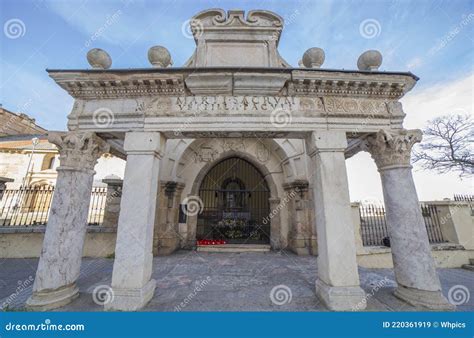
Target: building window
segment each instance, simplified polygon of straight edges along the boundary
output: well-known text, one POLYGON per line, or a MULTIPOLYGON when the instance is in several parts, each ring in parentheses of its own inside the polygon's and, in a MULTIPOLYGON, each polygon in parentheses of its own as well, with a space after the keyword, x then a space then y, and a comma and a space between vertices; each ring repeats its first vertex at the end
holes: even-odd
POLYGON ((52 169, 54 168, 55 160, 56 159, 55 154, 46 154, 44 157, 41 170, 47 170, 52 169))

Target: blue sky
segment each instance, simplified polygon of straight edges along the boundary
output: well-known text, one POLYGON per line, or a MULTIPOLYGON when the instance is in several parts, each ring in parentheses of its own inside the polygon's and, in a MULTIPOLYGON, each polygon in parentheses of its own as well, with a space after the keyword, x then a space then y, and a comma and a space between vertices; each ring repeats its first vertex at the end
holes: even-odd
POLYGON ((327 54, 323 68, 355 69, 359 54, 368 49, 379 49, 385 57, 381 70, 411 71, 421 78, 415 91, 472 73, 474 52, 473 45, 474 16, 473 1, 454 0, 446 1, 436 0, 336 1, 206 1, 86 0, 49 1, 45 0, 2 0, 1 5, 1 19, 4 30, 0 37, 1 47, 1 102, 5 108, 35 117, 38 123, 49 129, 65 129, 66 117, 72 106, 72 100, 47 77, 45 69, 89 68, 85 55, 88 49, 98 47, 107 50, 113 59, 113 68, 150 67, 146 57, 148 48, 157 44, 166 46, 171 52, 175 66, 181 66, 193 52, 194 41, 181 32, 183 23, 199 11, 209 8, 235 9, 241 8, 246 10, 260 8, 275 11, 286 19, 286 25, 280 44, 280 53, 290 64, 297 66, 299 60, 306 49, 315 46, 323 48, 327 54), (7 21, 18 18, 23 24, 20 36, 12 39, 5 33, 7 21), (363 20, 376 20, 375 33, 366 39, 360 31, 363 20))
MULTIPOLYGON (((307 48, 314 47, 324 48, 327 59, 321 68, 344 69, 356 69, 357 57, 366 49, 379 49, 385 58, 380 70, 395 71, 410 71, 420 77, 418 84, 402 101, 406 113, 405 128, 421 128, 433 117, 454 112, 472 114, 474 90, 474 0, 339 0, 291 1, 263 0, 259 1, 97 0, 0 0, 2 31, 0 35, 0 103, 9 110, 25 113, 35 118, 40 125, 51 130, 66 130, 66 117, 72 107, 73 100, 47 76, 45 69, 90 69, 86 59, 87 50, 95 47, 106 49, 113 59, 112 68, 148 68, 147 51, 152 45, 163 45, 170 50, 175 66, 179 67, 190 57, 194 49, 194 42, 183 29, 183 24, 198 12, 208 8, 239 9, 268 9, 284 17, 286 23, 279 47, 280 54, 295 68, 307 48)), ((382 190, 375 165, 367 153, 361 153, 347 161, 351 200, 382 199, 382 190)), ((472 193, 473 181, 460 180, 456 174, 439 175, 432 172, 414 170, 414 176, 421 201, 452 197, 452 193, 472 193)))

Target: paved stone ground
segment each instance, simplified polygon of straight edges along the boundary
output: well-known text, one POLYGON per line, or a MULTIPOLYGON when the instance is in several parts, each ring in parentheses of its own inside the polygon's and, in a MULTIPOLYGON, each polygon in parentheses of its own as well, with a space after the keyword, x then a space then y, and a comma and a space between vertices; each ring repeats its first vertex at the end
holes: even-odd
MULTIPOLYGON (((286 252, 256 253, 206 253, 191 251, 180 251, 172 255, 154 258, 153 277, 158 282, 154 297, 144 310, 151 311, 327 311, 314 294, 314 283, 317 274, 316 257, 299 256, 286 252), (282 305, 274 304, 270 297, 272 289, 279 285, 286 285, 291 291, 291 300, 282 305)), ((22 310, 26 300, 31 293, 32 283, 38 259, 1 259, 0 264, 0 303, 9 310, 22 310)), ((392 294, 395 285, 393 269, 373 269, 359 268, 362 286, 369 296, 367 311, 416 311, 416 309, 395 298, 392 294)), ((102 307, 93 302, 92 292, 97 286, 110 285, 113 263, 113 259, 94 259, 84 258, 79 281, 80 297, 60 311, 102 311, 102 307)), ((438 269, 445 296, 454 285, 462 285, 473 295, 474 289, 474 272, 461 269, 438 269)), ((474 295, 468 301, 458 307, 458 311, 474 311, 474 295)))

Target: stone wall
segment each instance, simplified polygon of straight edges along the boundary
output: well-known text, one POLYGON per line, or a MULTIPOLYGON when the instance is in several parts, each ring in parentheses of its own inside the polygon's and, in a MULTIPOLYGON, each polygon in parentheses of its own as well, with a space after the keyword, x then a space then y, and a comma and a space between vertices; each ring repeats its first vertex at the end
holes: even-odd
MULTIPOLYGON (((469 204, 465 202, 444 201, 426 202, 424 203, 436 205, 442 233, 446 243, 436 244, 431 244, 432 254, 438 268, 459 268, 464 264, 468 264, 469 260, 474 258, 473 225, 473 218, 469 204)), ((357 261, 359 266, 370 268, 393 268, 391 249, 383 246, 363 246, 360 231, 359 203, 352 203, 352 212, 355 229, 355 237, 357 252, 357 261)))
MULTIPOLYGON (((29 228, 15 229, 0 229, 0 258, 34 258, 39 257, 42 249, 44 234, 44 228, 34 229, 29 228)), ((85 242, 83 256, 86 257, 109 257, 113 255, 115 250, 116 235, 116 231, 105 231, 102 229, 88 229, 85 242)))

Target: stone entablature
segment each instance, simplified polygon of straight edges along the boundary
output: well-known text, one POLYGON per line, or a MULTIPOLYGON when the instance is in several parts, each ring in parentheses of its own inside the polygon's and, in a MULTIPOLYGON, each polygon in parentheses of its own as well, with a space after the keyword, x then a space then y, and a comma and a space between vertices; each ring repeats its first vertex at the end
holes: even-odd
MULTIPOLYGON (((135 71, 91 71, 71 72, 51 71, 50 75, 77 100, 69 117, 69 129, 99 130, 104 128, 113 133, 131 130, 142 130, 146 124, 148 130, 161 130, 167 138, 186 137, 192 138, 202 132, 216 131, 250 133, 264 128, 273 134, 265 136, 303 138, 305 133, 318 128, 326 128, 329 124, 332 128, 354 133, 376 132, 381 129, 401 129, 404 114, 398 99, 411 89, 416 81, 411 75, 342 73, 347 79, 344 83, 341 79, 318 81, 313 78, 307 81, 303 79, 291 80, 292 74, 288 73, 289 79, 281 82, 272 94, 268 88, 275 88, 275 81, 263 76, 267 71, 256 72, 252 80, 239 89, 237 81, 230 81, 228 90, 221 84, 220 79, 199 78, 200 83, 194 82, 192 90, 201 93, 216 87, 221 87, 221 93, 205 94, 193 94, 191 90, 184 70, 176 69, 173 73, 168 69, 160 69, 163 73, 152 70, 140 77, 135 71), (110 115, 110 122, 104 127, 94 117, 103 109, 110 115), (282 133, 281 119, 287 132, 282 133), (156 77, 159 81, 152 81, 151 77, 156 77), (263 94, 261 88, 267 86, 263 94), (302 88, 299 93, 295 88, 302 88), (306 89, 313 88, 313 93, 306 89), (171 77, 168 81, 165 76, 171 77)), ((244 70, 233 70, 237 73, 244 70)), ((309 69, 307 73, 315 72, 309 69)))

